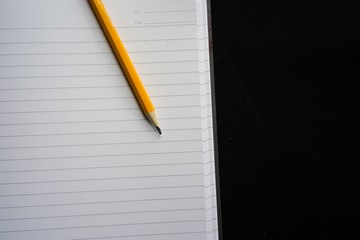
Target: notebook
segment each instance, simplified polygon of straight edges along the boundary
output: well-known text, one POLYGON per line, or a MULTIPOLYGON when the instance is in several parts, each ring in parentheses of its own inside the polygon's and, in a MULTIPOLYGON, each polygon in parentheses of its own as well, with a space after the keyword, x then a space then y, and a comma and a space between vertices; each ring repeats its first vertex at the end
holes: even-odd
POLYGON ((212 95, 210 75, 207 10, 206 0, 107 0, 103 1, 156 108, 163 133, 160 137, 143 115, 88 2, 83 0, 0 0, 0 239, 5 240, 96 240, 104 239, 169 240, 219 240, 217 193, 215 167, 212 95))

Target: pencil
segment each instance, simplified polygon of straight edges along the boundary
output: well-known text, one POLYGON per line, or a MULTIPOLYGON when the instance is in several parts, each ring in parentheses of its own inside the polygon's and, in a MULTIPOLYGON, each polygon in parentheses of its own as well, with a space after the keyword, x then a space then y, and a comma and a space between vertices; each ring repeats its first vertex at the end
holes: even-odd
POLYGON ((143 112, 154 126, 160 135, 162 134, 157 117, 154 105, 153 105, 149 96, 129 56, 120 38, 120 37, 109 16, 104 5, 101 0, 89 0, 91 6, 103 30, 122 69, 128 81, 143 112))

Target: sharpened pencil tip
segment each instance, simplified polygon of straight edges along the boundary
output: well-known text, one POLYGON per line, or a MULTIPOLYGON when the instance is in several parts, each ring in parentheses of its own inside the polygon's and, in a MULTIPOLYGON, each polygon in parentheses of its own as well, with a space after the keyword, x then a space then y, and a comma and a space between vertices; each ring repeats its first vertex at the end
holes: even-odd
POLYGON ((162 132, 161 129, 158 127, 156 127, 156 129, 159 133, 161 136, 162 132))

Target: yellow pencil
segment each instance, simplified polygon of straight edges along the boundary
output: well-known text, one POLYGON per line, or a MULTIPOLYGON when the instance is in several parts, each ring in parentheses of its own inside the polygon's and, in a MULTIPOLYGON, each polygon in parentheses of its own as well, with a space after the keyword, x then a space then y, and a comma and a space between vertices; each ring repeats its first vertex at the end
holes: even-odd
POLYGON ((118 34, 116 29, 113 25, 104 5, 101 0, 89 0, 91 6, 106 36, 121 66, 124 73, 127 78, 138 101, 144 113, 155 127, 161 135, 161 131, 155 109, 147 93, 145 88, 142 83, 130 58, 118 34))

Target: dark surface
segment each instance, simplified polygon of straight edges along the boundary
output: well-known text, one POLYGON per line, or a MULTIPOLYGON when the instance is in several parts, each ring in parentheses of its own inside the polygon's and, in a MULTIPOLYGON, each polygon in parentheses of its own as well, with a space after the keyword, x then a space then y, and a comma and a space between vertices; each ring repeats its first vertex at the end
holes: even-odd
POLYGON ((212 0, 211 5, 217 115, 223 239, 333 239, 336 234, 341 234, 343 239, 360 239, 360 229, 356 221, 360 220, 360 153, 360 117, 360 90, 357 84, 360 80, 360 1, 290 1, 258 1, 212 0))

